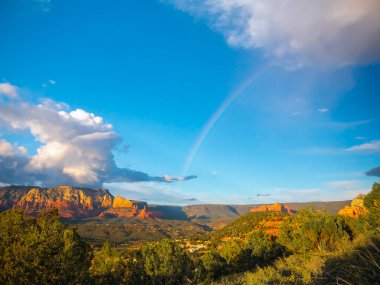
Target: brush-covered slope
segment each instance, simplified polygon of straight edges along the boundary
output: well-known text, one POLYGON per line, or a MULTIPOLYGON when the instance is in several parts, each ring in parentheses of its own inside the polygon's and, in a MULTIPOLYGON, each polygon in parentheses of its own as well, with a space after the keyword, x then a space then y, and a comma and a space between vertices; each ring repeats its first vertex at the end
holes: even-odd
POLYGON ((212 235, 214 240, 220 240, 234 238, 234 237, 245 238, 251 233, 260 229, 264 230, 268 234, 274 235, 278 234, 279 227, 284 219, 289 214, 282 212, 267 211, 263 212, 249 212, 241 216, 231 223, 223 228, 217 231, 212 235))

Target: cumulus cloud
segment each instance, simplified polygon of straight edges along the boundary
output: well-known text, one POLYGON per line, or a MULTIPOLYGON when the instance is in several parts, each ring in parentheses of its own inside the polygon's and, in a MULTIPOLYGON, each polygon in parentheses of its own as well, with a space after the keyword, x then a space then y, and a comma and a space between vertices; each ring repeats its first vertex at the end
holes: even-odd
POLYGON ((0 98, 1 100, 1 96, 12 98, 17 98, 17 88, 14 86, 8 83, 0 83, 0 98))
POLYGON ((25 148, 14 145, 4 140, 0 140, 0 181, 2 185, 7 183, 12 184, 16 183, 19 179, 23 180, 24 174, 22 170, 28 163, 31 158, 28 156, 25 148))
POLYGON ((380 177, 380 166, 373 168, 369 170, 365 173, 367 176, 371 176, 380 177))
MULTIPOLYGON (((31 104, 21 100, 12 100, 0 103, 0 127, 12 132, 28 130, 41 145, 33 156, 29 156, 24 148, 12 144, 4 140, 0 140, 0 182, 6 183, 31 184, 48 186, 60 184, 70 184, 80 186, 92 186, 101 187, 104 182, 136 182, 143 181, 170 182, 187 180, 195 178, 195 176, 180 177, 162 176, 151 176, 143 172, 119 167, 115 164, 112 152, 122 139, 115 133, 112 125, 104 121, 103 118, 81 109, 71 110, 65 103, 57 103, 47 98, 39 104, 31 104)), ((12 86, 9 90, 18 90, 12 86)))
POLYGON ((353 64, 362 64, 379 60, 380 56, 380 2, 371 0, 313 0, 309 1, 299 0, 180 0, 167 0, 176 5, 179 9, 208 20, 212 28, 222 33, 225 37, 229 45, 246 48, 258 48, 263 50, 265 55, 289 67, 297 67, 307 65, 312 65, 332 67, 336 67, 353 64))

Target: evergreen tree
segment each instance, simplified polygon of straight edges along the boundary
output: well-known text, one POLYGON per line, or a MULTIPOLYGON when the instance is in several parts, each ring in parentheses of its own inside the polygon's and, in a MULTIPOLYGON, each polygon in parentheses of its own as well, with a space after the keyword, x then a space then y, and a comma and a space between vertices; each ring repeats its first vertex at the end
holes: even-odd
POLYGON ((103 285, 112 284, 121 284, 123 281, 126 267, 124 262, 119 252, 114 248, 110 246, 108 242, 105 242, 102 247, 100 251, 95 254, 92 265, 90 269, 91 274, 94 279, 96 284, 105 284, 103 285))
POLYGON ((375 182, 372 188, 372 191, 368 193, 364 199, 364 206, 367 208, 368 212, 365 217, 365 219, 368 223, 371 228, 374 232, 378 234, 380 230, 380 184, 375 182))
POLYGON ((142 261, 144 265, 144 272, 149 279, 151 284, 183 284, 187 282, 192 278, 193 268, 191 260, 179 245, 167 239, 165 239, 160 242, 155 244, 147 244, 142 247, 141 251, 142 257, 142 261))
POLYGON ((82 284, 88 281, 88 268, 90 267, 92 256, 91 248, 81 240, 79 236, 73 228, 67 227, 59 221, 57 211, 41 214, 37 219, 26 217, 22 210, 10 210, 0 214, 0 284, 82 284))

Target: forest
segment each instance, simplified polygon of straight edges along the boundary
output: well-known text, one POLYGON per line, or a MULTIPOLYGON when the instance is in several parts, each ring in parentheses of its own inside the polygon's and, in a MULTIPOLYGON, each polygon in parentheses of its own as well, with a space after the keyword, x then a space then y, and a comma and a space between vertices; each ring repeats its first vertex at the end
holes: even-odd
POLYGON ((147 242, 135 248, 119 248, 106 241, 100 248, 89 244, 77 233, 76 228, 61 222, 57 211, 44 212, 36 218, 28 216, 21 210, 9 210, 0 214, 0 284, 177 284, 379 284, 380 276, 380 184, 376 183, 364 199, 365 212, 356 219, 349 217, 330 214, 310 208, 301 210, 295 215, 269 212, 265 213, 247 213, 222 229, 214 231, 202 237, 199 242, 208 244, 207 249, 189 252, 177 239, 163 239, 153 242, 147 242))

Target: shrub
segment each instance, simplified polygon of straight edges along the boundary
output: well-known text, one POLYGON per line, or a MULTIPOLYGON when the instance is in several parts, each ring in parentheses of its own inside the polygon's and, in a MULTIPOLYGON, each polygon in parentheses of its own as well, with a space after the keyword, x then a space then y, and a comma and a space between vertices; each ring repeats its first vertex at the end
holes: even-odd
POLYGON ((312 250, 320 250, 318 251, 333 250, 341 242, 346 242, 350 239, 350 235, 345 231, 340 223, 336 220, 334 216, 329 215, 326 213, 320 213, 310 209, 302 210, 296 215, 288 218, 282 225, 280 229, 279 242, 289 250, 296 253, 305 252, 312 250))
POLYGON ((80 284, 85 282, 88 278, 88 270, 91 264, 92 252, 91 248, 81 240, 75 229, 67 227, 58 220, 58 211, 54 211, 47 213, 42 213, 37 219, 26 217, 22 210, 9 210, 0 214, 0 284, 80 284))
POLYGON ((143 262, 143 269, 149 283, 154 284, 183 284, 192 278, 193 268, 191 260, 178 244, 167 239, 165 239, 160 242, 153 244, 147 244, 142 247, 141 252, 141 262, 143 262))
POLYGON ((119 284, 123 281, 124 277, 125 269, 125 264, 119 252, 115 249, 110 246, 108 242, 105 242, 100 251, 95 254, 92 265, 90 269, 91 274, 96 284, 119 284))

